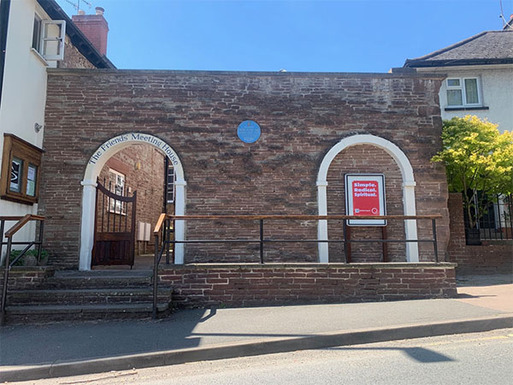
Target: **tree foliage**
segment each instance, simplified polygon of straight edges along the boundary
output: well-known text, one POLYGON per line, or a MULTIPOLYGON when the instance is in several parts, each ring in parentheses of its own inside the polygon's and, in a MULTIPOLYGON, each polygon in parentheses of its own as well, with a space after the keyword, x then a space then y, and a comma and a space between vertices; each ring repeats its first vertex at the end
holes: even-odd
POLYGON ((513 193, 513 133, 506 131, 501 134, 497 128, 496 124, 481 120, 475 116, 467 116, 463 118, 454 118, 448 121, 444 121, 442 134, 443 148, 432 160, 436 162, 442 162, 446 168, 450 192, 463 192, 464 202, 468 217, 471 221, 471 227, 475 227, 478 218, 472 215, 472 207, 477 208, 479 212, 484 213, 486 209, 486 201, 499 194, 509 195, 513 193))

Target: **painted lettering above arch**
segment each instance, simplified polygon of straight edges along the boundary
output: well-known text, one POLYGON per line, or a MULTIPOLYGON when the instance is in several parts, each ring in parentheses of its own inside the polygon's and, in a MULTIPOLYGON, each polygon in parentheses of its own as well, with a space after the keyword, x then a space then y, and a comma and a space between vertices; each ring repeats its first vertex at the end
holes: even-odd
POLYGON ((177 155, 169 145, 160 139, 149 134, 137 133, 126 133, 110 139, 102 144, 91 157, 88 164, 95 164, 104 156, 106 152, 120 145, 131 143, 136 143, 138 142, 150 144, 159 149, 169 158, 174 166, 176 166, 180 163, 177 155))

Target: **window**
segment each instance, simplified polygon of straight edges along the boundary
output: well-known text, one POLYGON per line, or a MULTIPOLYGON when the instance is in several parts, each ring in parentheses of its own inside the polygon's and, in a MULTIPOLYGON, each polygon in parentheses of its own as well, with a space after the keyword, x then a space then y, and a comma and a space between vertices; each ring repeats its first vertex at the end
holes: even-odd
MULTIPOLYGON (((109 170, 110 174, 109 179, 110 179, 109 190, 115 194, 121 196, 125 196, 125 175, 112 169, 109 170)), ((114 199, 109 199, 109 211, 118 214, 126 214, 126 204, 120 200, 114 199)))
POLYGON ((478 78, 449 78, 447 81, 447 104, 452 107, 479 106, 481 105, 479 84, 478 82, 478 78))
POLYGON ((37 202, 38 194, 41 157, 43 151, 35 146, 11 134, 4 134, 4 143, 0 184, 0 198, 16 201, 21 203, 32 204, 37 202))
POLYGON ((174 188, 175 176, 174 169, 171 163, 172 162, 166 162, 167 163, 166 178, 166 199, 167 203, 173 203, 174 201, 174 188))
POLYGON ((66 25, 64 20, 42 20, 38 15, 34 15, 34 22, 32 44, 32 48, 38 52, 44 59, 52 61, 63 60, 64 56, 64 48, 66 25))

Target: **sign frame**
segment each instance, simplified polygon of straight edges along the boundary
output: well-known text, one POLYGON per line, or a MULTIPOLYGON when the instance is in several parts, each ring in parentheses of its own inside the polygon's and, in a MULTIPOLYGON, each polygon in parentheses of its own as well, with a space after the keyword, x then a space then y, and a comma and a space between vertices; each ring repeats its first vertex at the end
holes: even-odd
MULTIPOLYGON (((346 214, 352 216, 356 215, 369 216, 386 216, 385 174, 371 173, 350 173, 345 175, 345 192, 346 214), (354 182, 366 182, 372 184, 369 186, 360 186, 365 189, 369 188, 371 191, 362 192, 366 194, 377 192, 377 197, 371 196, 369 198, 361 197, 356 198, 354 188, 352 187, 354 182), (358 213, 359 208, 354 206, 365 204, 369 205, 369 199, 377 200, 378 205, 377 214, 371 212, 369 213, 358 213), (375 186, 377 187, 377 191, 373 191, 375 186)), ((374 220, 370 219, 352 219, 347 221, 347 226, 377 226, 382 227, 387 225, 387 221, 384 219, 378 219, 374 220)))

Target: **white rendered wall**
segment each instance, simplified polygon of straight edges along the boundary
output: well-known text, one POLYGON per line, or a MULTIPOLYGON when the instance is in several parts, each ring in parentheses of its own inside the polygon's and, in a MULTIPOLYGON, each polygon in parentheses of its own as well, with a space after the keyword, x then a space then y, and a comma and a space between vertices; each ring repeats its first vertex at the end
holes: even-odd
POLYGON ((467 115, 475 115, 484 120, 484 118, 493 123, 499 124, 499 129, 502 133, 504 130, 513 131, 513 65, 493 66, 485 66, 449 67, 433 69, 422 69, 423 72, 443 72, 449 77, 455 77, 459 78, 474 77, 478 77, 481 87, 481 96, 483 106, 490 108, 487 110, 471 110, 445 111, 447 104, 446 82, 444 81, 439 93, 442 119, 448 120, 454 117, 463 117, 467 115))
MULTIPOLYGON (((37 134, 34 128, 35 122, 44 126, 44 117, 47 77, 46 72, 47 64, 31 49, 34 18, 36 10, 40 17, 48 19, 47 14, 43 12, 34 0, 11 0, 9 19, 2 96, 0 111, 0 165, 2 160, 4 133, 11 133, 40 148, 42 147, 43 135, 43 129, 37 134)), ((22 204, 0 199, 0 216, 20 216, 37 213, 37 204, 32 205, 22 204)), ((33 224, 20 232, 17 239, 21 241, 32 240, 34 236, 35 225, 33 224)), ((8 176, 0 175, 2 179, 8 176)))

